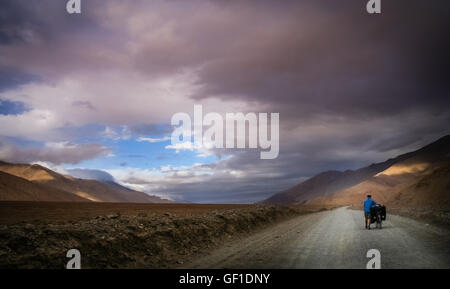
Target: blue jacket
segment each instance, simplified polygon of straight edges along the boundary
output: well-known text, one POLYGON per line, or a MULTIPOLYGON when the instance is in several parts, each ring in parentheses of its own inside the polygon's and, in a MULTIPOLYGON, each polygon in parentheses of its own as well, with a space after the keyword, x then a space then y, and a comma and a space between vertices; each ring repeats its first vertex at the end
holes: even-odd
POLYGON ((364 211, 366 212, 370 212, 370 208, 375 205, 376 205, 376 202, 371 199, 367 198, 364 202, 364 211))

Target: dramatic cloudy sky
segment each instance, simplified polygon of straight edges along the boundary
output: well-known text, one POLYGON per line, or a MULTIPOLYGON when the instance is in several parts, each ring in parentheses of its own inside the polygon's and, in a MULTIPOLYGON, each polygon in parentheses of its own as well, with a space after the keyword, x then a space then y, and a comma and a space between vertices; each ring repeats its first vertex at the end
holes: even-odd
POLYGON ((0 159, 12 162, 41 163, 58 171, 79 176, 110 180, 111 176, 120 183, 148 193, 186 202, 255 202, 324 170, 355 169, 420 147, 450 132, 450 56, 450 4, 448 0, 418 1, 404 0, 382 1, 382 15, 370 15, 365 12, 366 0, 329 1, 321 0, 297 1, 204 1, 82 0, 82 14, 70 15, 65 12, 66 0, 2 0, 0 6, 0 159), (260 160, 258 150, 217 150, 195 149, 175 150, 170 147, 171 117, 176 112, 193 113, 193 104, 202 104, 205 112, 280 112, 280 155, 275 160, 260 160))

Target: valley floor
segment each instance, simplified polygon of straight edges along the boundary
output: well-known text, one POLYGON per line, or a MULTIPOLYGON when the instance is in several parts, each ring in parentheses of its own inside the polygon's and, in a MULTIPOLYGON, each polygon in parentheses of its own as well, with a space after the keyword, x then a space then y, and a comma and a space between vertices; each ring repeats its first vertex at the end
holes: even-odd
POLYGON ((297 206, 221 205, 85 203, 0 202, 0 268, 64 268, 67 261, 66 252, 73 248, 81 250, 82 268, 279 268, 365 268, 368 261, 366 255, 369 248, 381 251, 381 268, 450 268, 450 229, 388 213, 388 218, 381 229, 365 230, 361 211, 344 208, 329 208, 297 206))
POLYGON ((15 202, 0 202, 0 268, 64 268, 67 261, 66 254, 69 249, 79 249, 82 259, 82 268, 171 268, 189 261, 225 244, 238 240, 265 228, 296 216, 321 210, 321 208, 289 207, 250 205, 213 205, 177 204, 64 203, 15 202))

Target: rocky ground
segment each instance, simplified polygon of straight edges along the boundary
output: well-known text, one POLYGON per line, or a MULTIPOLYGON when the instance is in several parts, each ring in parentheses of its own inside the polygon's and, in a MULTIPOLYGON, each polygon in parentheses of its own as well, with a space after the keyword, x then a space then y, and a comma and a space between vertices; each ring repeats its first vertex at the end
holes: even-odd
POLYGON ((422 208, 389 208, 389 213, 406 217, 414 219, 423 222, 428 223, 442 227, 450 228, 450 209, 444 209, 422 208))
POLYGON ((178 266, 215 248, 228 241, 236 240, 276 222, 295 216, 321 210, 317 208, 265 206, 241 206, 212 210, 191 215, 173 213, 169 211, 164 212, 128 214, 116 213, 72 220, 64 219, 59 221, 51 219, 26 221, 11 224, 7 223, 0 224, 0 268, 64 268, 68 260, 65 253, 70 249, 75 248, 81 252, 81 268, 170 268, 178 266))

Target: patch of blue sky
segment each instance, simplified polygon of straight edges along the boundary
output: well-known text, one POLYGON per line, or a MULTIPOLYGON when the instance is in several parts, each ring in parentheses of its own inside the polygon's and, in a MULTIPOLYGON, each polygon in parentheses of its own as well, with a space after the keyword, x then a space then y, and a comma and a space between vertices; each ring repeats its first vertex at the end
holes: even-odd
POLYGON ((104 139, 101 143, 105 146, 112 147, 113 151, 110 156, 100 157, 93 159, 84 161, 76 165, 64 166, 67 168, 74 168, 76 167, 90 169, 118 169, 128 167, 142 169, 158 169, 161 167, 170 165, 171 167, 186 166, 191 166, 197 163, 206 164, 217 162, 218 158, 214 155, 206 156, 199 156, 199 153, 195 151, 184 150, 177 152, 173 149, 167 149, 166 146, 170 144, 170 140, 152 143, 144 141, 138 141, 134 138, 123 140, 118 140, 104 139))
MULTIPOLYGON (((113 139, 105 137, 103 133, 105 129, 105 125, 95 124, 90 124, 80 127, 72 127, 68 126, 60 128, 61 132, 64 136, 55 141, 66 141, 78 144, 100 143, 104 146, 113 148, 110 156, 104 156, 82 161, 77 164, 63 164, 63 167, 67 169, 75 168, 96 169, 118 169, 127 167, 141 169, 157 169, 167 166, 175 167, 184 166, 191 166, 197 163, 202 164, 209 164, 219 161, 215 155, 201 156, 198 151, 182 150, 168 149, 165 147, 171 144, 171 139, 156 142, 138 141, 138 136, 134 135, 130 135, 128 139, 113 139)), ((37 148, 45 146, 45 142, 24 140, 20 138, 7 138, 17 145, 24 148, 37 148)), ((147 137, 154 139, 164 139, 165 135, 158 134, 147 137)), ((113 129, 120 133, 120 126, 113 129)))
POLYGON ((13 137, 8 136, 4 137, 10 142, 14 144, 18 147, 23 148, 41 148, 45 146, 45 143, 41 141, 29 140, 17 137, 13 137))
POLYGON ((4 100, 0 99, 0 114, 3 115, 19 115, 25 112, 30 110, 25 103, 17 101, 4 100))

